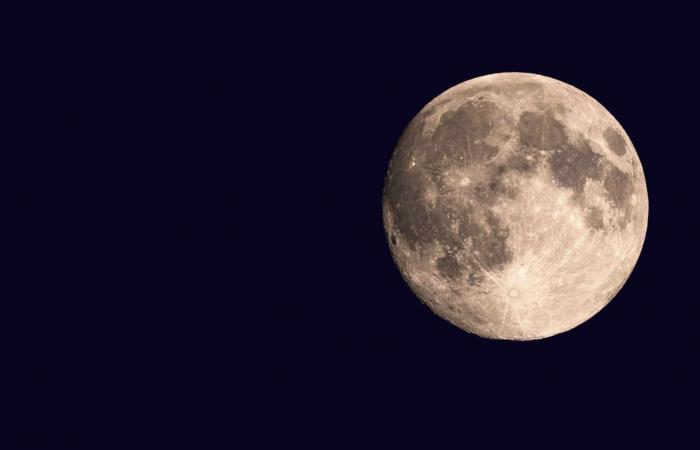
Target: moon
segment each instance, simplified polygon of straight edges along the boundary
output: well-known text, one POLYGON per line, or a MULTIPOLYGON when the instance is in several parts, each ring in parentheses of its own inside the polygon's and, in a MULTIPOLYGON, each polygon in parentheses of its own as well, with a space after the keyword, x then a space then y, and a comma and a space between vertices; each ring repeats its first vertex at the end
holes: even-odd
POLYGON ((409 287, 433 312, 465 331, 490 339, 531 340, 553 336, 578 326, 603 309, 624 285, 639 258, 645 237, 648 218, 648 197, 643 169, 632 142, 616 119, 596 100, 575 87, 549 77, 525 73, 500 73, 475 78, 450 88, 426 105, 410 122, 400 138, 389 163, 383 191, 383 222, 393 258, 409 287))

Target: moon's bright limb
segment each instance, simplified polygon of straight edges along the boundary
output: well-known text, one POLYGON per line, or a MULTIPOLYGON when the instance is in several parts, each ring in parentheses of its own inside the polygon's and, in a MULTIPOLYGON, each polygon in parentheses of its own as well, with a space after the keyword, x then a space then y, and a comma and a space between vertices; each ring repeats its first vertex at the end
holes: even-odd
POLYGON ((600 104, 580 90, 551 78, 527 73, 500 73, 472 79, 448 90, 426 105, 407 126, 392 156, 384 188, 384 223, 394 260, 413 291, 438 315, 465 330, 492 339, 529 340, 551 336, 578 326, 601 310, 625 283, 639 257, 647 229, 648 199, 642 166, 631 141, 615 118, 600 104))

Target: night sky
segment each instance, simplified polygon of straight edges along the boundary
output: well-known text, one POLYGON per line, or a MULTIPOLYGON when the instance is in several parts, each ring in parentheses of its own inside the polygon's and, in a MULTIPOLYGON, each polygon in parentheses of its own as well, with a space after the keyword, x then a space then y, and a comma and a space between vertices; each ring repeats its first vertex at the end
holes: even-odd
POLYGON ((0 221, 2 228, 2 351, 11 444, 2 448, 263 448, 405 447, 425 435, 430 448, 487 448, 577 443, 631 445, 637 442, 679 449, 688 437, 697 405, 697 260, 698 38, 682 12, 650 11, 644 21, 584 19, 580 12, 393 11, 376 6, 374 10, 240 10, 119 13, 36 13, 0 16, 0 221), (570 332, 531 343, 489 341, 467 334, 432 314, 411 292, 391 259, 381 219, 383 181, 393 149, 405 126, 425 104, 451 86, 476 76, 505 71, 533 72, 562 80, 590 94, 612 113, 631 137, 644 167, 650 203, 649 226, 642 255, 624 288, 602 312, 570 332))

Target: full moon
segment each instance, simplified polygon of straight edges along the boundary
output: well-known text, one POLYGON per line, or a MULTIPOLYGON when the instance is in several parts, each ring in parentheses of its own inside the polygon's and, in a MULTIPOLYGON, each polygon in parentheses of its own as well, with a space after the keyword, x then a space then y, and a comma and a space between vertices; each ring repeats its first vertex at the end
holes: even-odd
POLYGON ((599 103, 581 90, 550 77, 524 73, 499 73, 472 79, 449 89, 427 104, 410 122, 400 138, 390 161, 383 192, 383 221, 393 258, 411 290, 435 313, 463 330, 491 339, 532 340, 552 336, 574 328, 598 313, 617 294, 631 273, 640 254, 647 229, 648 199, 643 168, 631 141, 617 120, 599 103))

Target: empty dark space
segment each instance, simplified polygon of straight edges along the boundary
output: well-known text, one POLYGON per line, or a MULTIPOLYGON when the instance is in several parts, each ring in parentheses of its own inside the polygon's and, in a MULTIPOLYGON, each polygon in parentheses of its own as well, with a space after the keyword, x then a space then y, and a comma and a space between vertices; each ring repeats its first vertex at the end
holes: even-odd
POLYGON ((398 446, 427 434, 430 447, 583 442, 600 445, 640 442, 679 449, 689 436, 697 397, 696 242, 697 167, 698 41, 679 13, 650 14, 647 21, 585 21, 569 26, 552 11, 534 24, 516 10, 485 17, 486 11, 400 12, 377 8, 372 11, 242 11, 117 14, 30 13, 0 17, 0 177, 2 349, 9 444, 2 448, 242 448, 398 446), (480 75, 506 71, 534 72, 560 79, 594 96, 618 119, 631 138, 644 166, 651 205, 645 248, 633 273, 614 301, 590 321, 563 335, 530 343, 488 341, 468 334, 433 315, 411 292, 392 261, 381 219, 382 189, 391 154, 406 125, 428 101, 455 84, 480 75))

